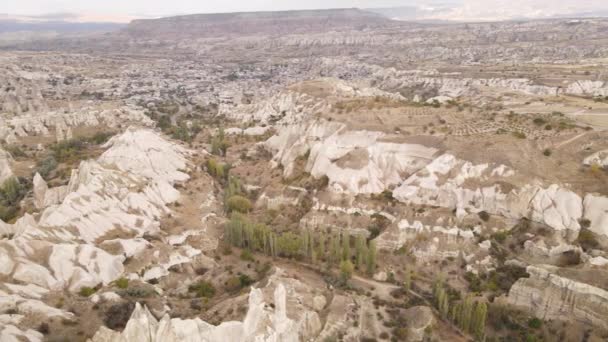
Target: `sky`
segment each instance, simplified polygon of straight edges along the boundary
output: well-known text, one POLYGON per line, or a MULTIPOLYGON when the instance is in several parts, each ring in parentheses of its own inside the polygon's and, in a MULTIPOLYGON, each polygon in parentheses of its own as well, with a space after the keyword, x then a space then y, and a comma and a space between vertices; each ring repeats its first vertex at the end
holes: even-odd
POLYGON ((563 15, 571 13, 608 11, 608 0, 225 0, 219 1, 197 0, 29 0, 1 0, 0 5, 0 13, 27 16, 39 16, 53 14, 77 14, 72 16, 66 16, 69 21, 111 21, 126 22, 136 18, 157 17, 183 14, 247 11, 329 8, 357 8, 412 6, 423 6, 427 9, 445 3, 453 4, 450 11, 439 14, 433 19, 432 11, 428 12, 432 19, 475 20, 498 20, 512 18, 539 18, 563 15))

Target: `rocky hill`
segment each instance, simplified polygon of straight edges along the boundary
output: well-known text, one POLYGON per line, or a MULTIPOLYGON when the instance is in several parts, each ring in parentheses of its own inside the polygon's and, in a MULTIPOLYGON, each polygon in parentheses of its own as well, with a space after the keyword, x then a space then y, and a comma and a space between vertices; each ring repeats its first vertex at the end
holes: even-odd
POLYGON ((270 12, 238 13, 202 14, 180 16, 157 19, 135 20, 128 25, 126 32, 132 37, 153 37, 159 39, 173 39, 194 37, 199 38, 208 38, 243 35, 265 35, 276 36, 290 34, 318 33, 337 30, 354 29, 359 30, 389 24, 390 20, 378 14, 356 9, 333 9, 331 10, 313 10, 270 12))

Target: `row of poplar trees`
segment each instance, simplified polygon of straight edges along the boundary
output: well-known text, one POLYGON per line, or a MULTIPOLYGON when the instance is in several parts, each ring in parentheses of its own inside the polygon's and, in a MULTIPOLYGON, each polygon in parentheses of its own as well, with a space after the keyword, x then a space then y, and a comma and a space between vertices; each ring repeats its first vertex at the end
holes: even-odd
POLYGON ((468 294, 464 299, 451 301, 450 296, 444 285, 443 281, 439 280, 434 283, 433 292, 434 304, 443 317, 449 320, 463 331, 475 336, 476 340, 481 341, 485 340, 485 328, 487 313, 487 305, 485 301, 475 301, 472 295, 468 294))
POLYGON ((375 241, 367 241, 366 237, 360 235, 352 236, 346 232, 338 233, 328 233, 323 230, 316 230, 302 229, 298 235, 292 232, 277 233, 262 223, 254 223, 241 213, 233 212, 230 220, 225 227, 225 239, 233 246, 263 253, 272 257, 279 257, 294 258, 316 264, 324 262, 331 266, 338 266, 343 262, 351 262, 361 272, 365 272, 370 275, 375 274, 377 259, 377 250, 375 241))

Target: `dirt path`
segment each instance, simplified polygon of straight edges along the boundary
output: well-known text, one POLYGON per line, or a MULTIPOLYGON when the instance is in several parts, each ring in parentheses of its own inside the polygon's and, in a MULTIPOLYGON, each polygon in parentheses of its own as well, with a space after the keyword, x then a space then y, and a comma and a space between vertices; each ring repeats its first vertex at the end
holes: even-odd
POLYGON ((584 132, 574 137, 555 145, 555 149, 557 149, 561 148, 561 147, 571 143, 586 135, 589 132, 584 132))

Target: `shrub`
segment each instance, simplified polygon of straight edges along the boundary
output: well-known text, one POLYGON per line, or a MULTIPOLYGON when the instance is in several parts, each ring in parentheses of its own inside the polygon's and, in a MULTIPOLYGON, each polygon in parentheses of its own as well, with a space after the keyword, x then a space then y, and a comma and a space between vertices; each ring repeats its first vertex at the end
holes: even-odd
POLYGON ((96 134, 91 137, 87 139, 87 141, 93 144, 100 145, 106 143, 114 134, 115 133, 107 132, 97 132, 96 134))
POLYGON ((541 328, 542 324, 542 320, 541 320, 537 318, 533 318, 528 321, 528 326, 533 329, 537 329, 541 328))
POLYGON ((57 143, 50 147, 56 160, 60 162, 66 162, 70 161, 74 159, 80 159, 81 153, 85 146, 82 140, 78 139, 70 139, 72 140, 67 140, 57 143))
POLYGON ((109 328, 115 330, 123 329, 126 325, 136 305, 132 302, 124 302, 117 304, 113 305, 107 310, 105 314, 104 321, 105 325, 109 328))
POLYGON ((8 206, 0 205, 0 220, 4 221, 5 222, 9 222, 15 218, 16 218, 19 212, 19 211, 18 207, 14 206, 8 206))
POLYGON ((37 331, 45 335, 49 334, 50 330, 48 323, 44 322, 45 323, 41 323, 37 329, 37 331))
POLYGON ((252 207, 250 200, 242 196, 238 195, 234 195, 229 198, 227 202, 228 212, 232 212, 234 211, 242 213, 246 213, 250 211, 252 207))
POLYGON ((542 118, 538 117, 533 120, 533 123, 538 126, 542 126, 542 125, 546 124, 546 120, 545 120, 542 118))
POLYGON ((526 134, 522 132, 518 131, 514 132, 512 134, 515 138, 522 139, 526 139, 526 134))
POLYGON ((240 257, 241 260, 253 262, 254 260, 254 258, 252 254, 249 250, 243 250, 240 257))
POLYGON ((15 205, 22 199, 24 194, 24 190, 22 186, 19 182, 16 177, 12 177, 6 180, 5 180, 0 189, 0 199, 3 204, 8 205, 15 205))
POLYGON ((354 266, 350 260, 343 260, 340 264, 340 274, 342 281, 346 283, 352 276, 352 274, 354 270, 354 266))
POLYGON ((486 211, 482 211, 478 213, 479 218, 485 222, 489 221, 490 217, 490 216, 486 211))
POLYGON ((210 283, 206 281, 200 281, 200 282, 190 285, 188 289, 190 291, 188 292, 193 292, 198 297, 212 298, 215 295, 216 291, 215 287, 210 283))
POLYGON ((543 151, 543 155, 548 157, 552 155, 552 151, 550 149, 546 149, 543 151))
POLYGON ((240 290, 241 288, 241 282, 239 278, 235 276, 230 278, 226 281, 225 286, 226 291, 231 292, 236 292, 240 290))
POLYGON ((47 156, 46 158, 38 162, 36 166, 36 172, 37 172, 45 179, 46 179, 50 176, 51 172, 57 168, 58 164, 56 160, 53 156, 47 156))
POLYGON ((130 281, 126 278, 123 277, 118 279, 115 282, 115 286, 121 289, 125 289, 128 288, 129 282, 130 281))
POLYGON ((121 290, 119 294, 124 297, 126 296, 128 297, 145 298, 150 296, 154 293, 152 291, 146 288, 142 287, 133 287, 122 291, 121 290))
POLYGON ((254 280, 246 274, 240 274, 239 276, 239 280, 242 287, 246 287, 254 283, 254 280))
POLYGON ((3 148, 14 158, 28 157, 27 156, 26 154, 19 146, 15 145, 8 145, 3 148))
POLYGON ((597 249, 600 245, 595 235, 590 231, 586 229, 584 229, 579 232, 579 235, 577 241, 581 247, 585 250, 597 249))
POLYGON ((97 290, 95 288, 87 287, 82 287, 79 292, 79 295, 83 297, 89 297, 94 294, 97 290))

